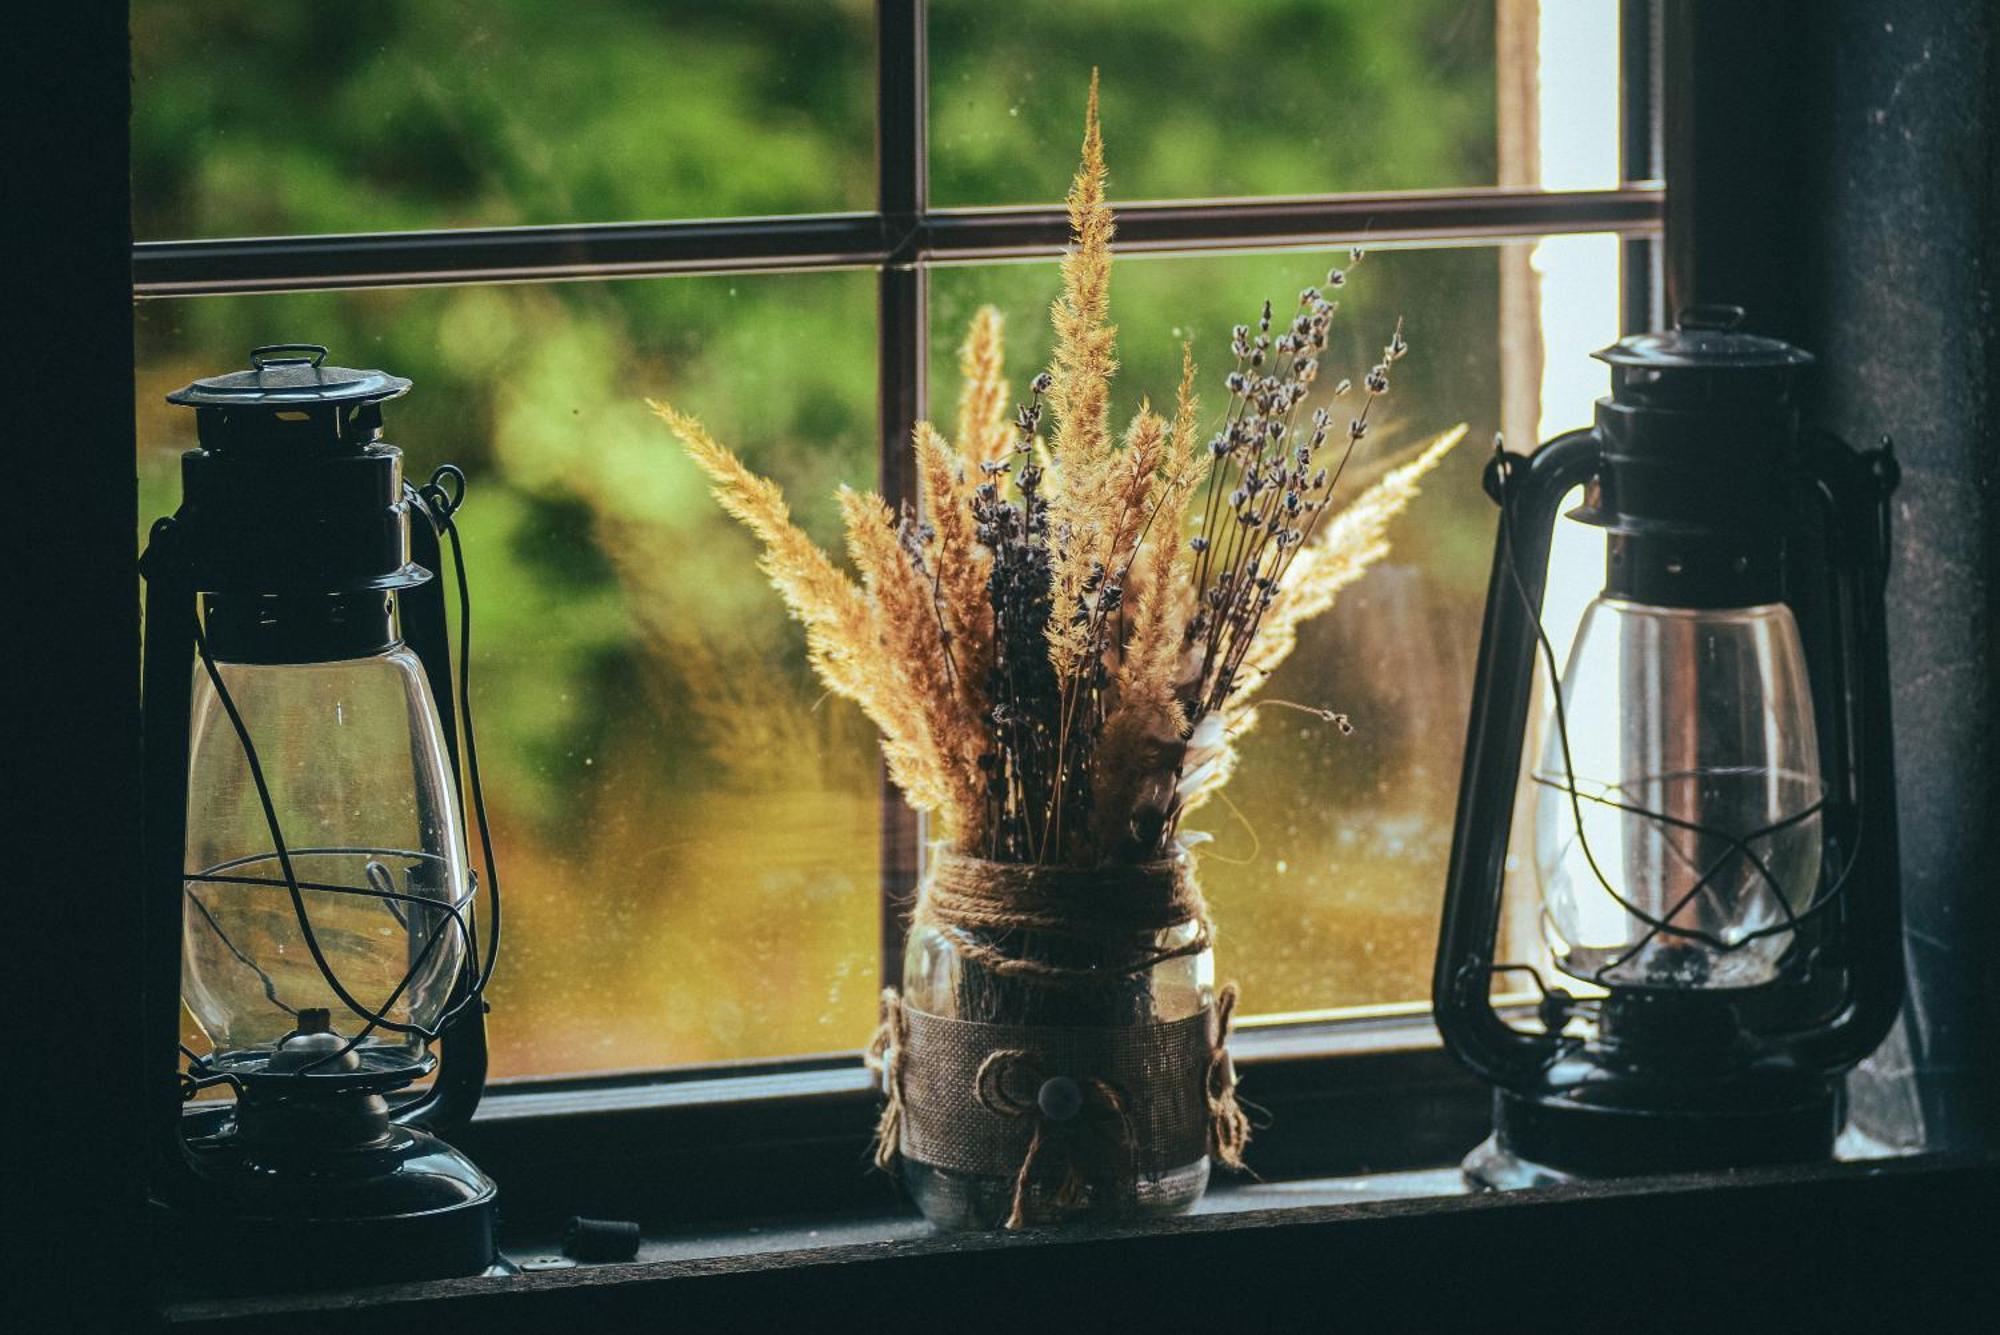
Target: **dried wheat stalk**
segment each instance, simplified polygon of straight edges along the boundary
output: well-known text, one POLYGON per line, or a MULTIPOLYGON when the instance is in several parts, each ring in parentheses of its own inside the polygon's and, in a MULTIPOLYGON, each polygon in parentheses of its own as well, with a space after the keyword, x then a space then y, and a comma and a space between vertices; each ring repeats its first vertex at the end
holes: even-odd
MULTIPOLYGON (((1031 381, 1029 400, 1008 419, 1002 317, 990 307, 976 314, 961 352, 956 441, 921 422, 911 442, 930 517, 894 512, 879 496, 842 489, 847 552, 861 580, 846 575, 792 523, 780 492, 672 406, 652 404, 712 482, 717 500, 763 542, 762 567, 806 631, 810 663, 833 691, 856 701, 880 730, 891 775, 911 805, 932 814, 953 846, 999 860, 1075 866, 1158 857, 1172 844, 1181 816, 1223 783, 1235 765, 1235 740, 1255 722, 1254 695, 1297 644, 1297 628, 1388 551, 1387 526, 1465 432, 1448 431, 1341 510, 1331 503, 1342 472, 1408 347, 1399 322, 1343 427, 1325 402, 1308 410, 1337 305, 1319 288, 1307 288, 1285 322, 1267 301, 1256 324, 1236 327, 1221 426, 1203 440, 1193 355, 1187 347, 1170 422, 1142 403, 1120 438, 1109 423, 1117 338, 1108 318, 1113 228, 1094 75, 1080 163, 1067 199, 1073 241, 1062 262, 1052 365, 1031 381)), ((1345 286, 1349 271, 1332 269, 1325 290, 1345 286)), ((1353 394, 1343 379, 1329 398, 1353 394)))

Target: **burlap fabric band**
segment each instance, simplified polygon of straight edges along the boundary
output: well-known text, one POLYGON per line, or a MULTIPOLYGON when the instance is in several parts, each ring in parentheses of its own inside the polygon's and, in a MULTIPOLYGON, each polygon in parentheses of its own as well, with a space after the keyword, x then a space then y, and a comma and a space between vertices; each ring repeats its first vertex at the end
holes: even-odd
POLYGON ((1208 1117, 1204 1089, 1211 1047, 1209 1011, 1164 1024, 1082 1028, 1029 1027, 972 1023, 906 1010, 907 1056, 903 1067, 900 1153, 918 1162, 960 1172, 1012 1177, 1019 1169, 1052 1101, 1108 1170, 1156 1174, 1194 1162, 1206 1153, 1208 1117))
MULTIPOLYGON (((876 1162, 886 1169, 899 1154, 938 1169, 1015 1179, 1009 1227, 1020 1226, 1031 1182, 1053 1182, 1057 1200, 1131 1190, 1138 1179, 1190 1164, 1205 1154, 1239 1168, 1250 1127, 1236 1097, 1234 1069, 1226 1047, 1236 996, 1234 984, 1220 990, 1214 1005, 1181 1020, 1123 1025, 1027 1025, 975 1022, 915 1011, 892 989, 884 992, 882 1022, 867 1056, 881 1077, 886 1100, 877 1135, 876 1162)), ((992 864, 948 855, 934 861, 920 895, 915 921, 952 928, 962 957, 998 975, 1052 989, 1101 987, 1108 980, 1133 978, 1165 961, 1207 950, 1210 936, 1204 906, 1184 861, 1080 871, 992 864), (987 943, 1016 930, 1083 944, 1089 966, 1012 953, 987 943), (1163 949, 1162 935, 1186 938, 1163 949)))

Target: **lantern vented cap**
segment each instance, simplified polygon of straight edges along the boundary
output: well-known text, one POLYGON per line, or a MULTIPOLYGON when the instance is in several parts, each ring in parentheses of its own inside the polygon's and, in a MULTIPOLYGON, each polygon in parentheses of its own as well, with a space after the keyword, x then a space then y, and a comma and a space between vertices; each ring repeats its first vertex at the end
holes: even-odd
POLYGON ((325 405, 373 403, 395 398, 410 390, 411 381, 379 370, 359 370, 325 364, 327 348, 312 344, 272 344, 253 349, 249 358, 251 368, 199 379, 166 396, 168 402, 184 406, 236 408, 264 405, 277 409, 325 405))
POLYGON ((1683 308, 1672 330, 1633 334, 1592 356, 1615 367, 1661 371, 1690 370, 1698 371, 1769 370, 1807 366, 1815 360, 1812 354, 1778 339, 1746 332, 1739 328, 1747 315, 1742 306, 1715 304, 1683 308))

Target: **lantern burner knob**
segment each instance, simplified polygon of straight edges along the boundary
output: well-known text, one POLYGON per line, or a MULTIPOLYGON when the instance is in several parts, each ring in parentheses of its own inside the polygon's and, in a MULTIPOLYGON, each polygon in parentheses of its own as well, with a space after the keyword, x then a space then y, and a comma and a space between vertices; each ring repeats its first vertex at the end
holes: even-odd
POLYGON ((1745 308, 1737 305, 1722 303, 1710 303, 1685 307, 1678 314, 1675 322, 1677 330, 1728 332, 1734 331, 1741 326, 1747 315, 1745 308))
POLYGON ((324 1008, 305 1008, 298 1013, 298 1028, 278 1044, 265 1068, 272 1073, 291 1073, 310 1069, 330 1072, 346 1072, 360 1069, 361 1061, 346 1040, 332 1030, 329 1011, 324 1008))

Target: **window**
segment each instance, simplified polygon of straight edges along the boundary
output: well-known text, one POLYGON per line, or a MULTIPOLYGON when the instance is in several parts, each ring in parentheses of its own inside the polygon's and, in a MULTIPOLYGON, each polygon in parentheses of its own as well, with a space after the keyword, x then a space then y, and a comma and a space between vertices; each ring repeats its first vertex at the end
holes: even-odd
POLYGON ((1061 211, 1090 65, 1100 64, 1122 255, 1113 283, 1126 395, 1168 392, 1181 336, 1211 350, 1266 296, 1286 298, 1354 243, 1372 252, 1342 319, 1357 364, 1398 313, 1415 343, 1387 444, 1468 420, 1473 436, 1396 530, 1394 554, 1315 627, 1271 693, 1353 714, 1354 738, 1269 717, 1209 828, 1202 875, 1221 926, 1221 968, 1242 980, 1255 1026, 1424 1008, 1493 523, 1477 482, 1485 438, 1525 442, 1584 421, 1602 383, 1582 355, 1652 316, 1662 192, 1654 179, 1653 6, 1640 0, 1319 0, 1243 10, 1188 0, 786 2, 379 5, 360 11, 134 0, 136 280, 143 514, 170 510, 193 419, 160 395, 265 343, 306 338, 416 381, 388 419, 415 472, 450 458, 473 479, 466 523, 477 624, 473 673, 510 909, 490 1028, 498 1080, 589 1077, 854 1051, 869 1032, 921 856, 918 823, 883 785, 866 723, 812 683, 797 632, 641 397, 671 395, 781 482, 809 528, 829 536, 838 481, 908 494, 908 424, 955 395, 953 350, 978 303, 1003 306, 1017 383, 1045 356, 1061 211))

